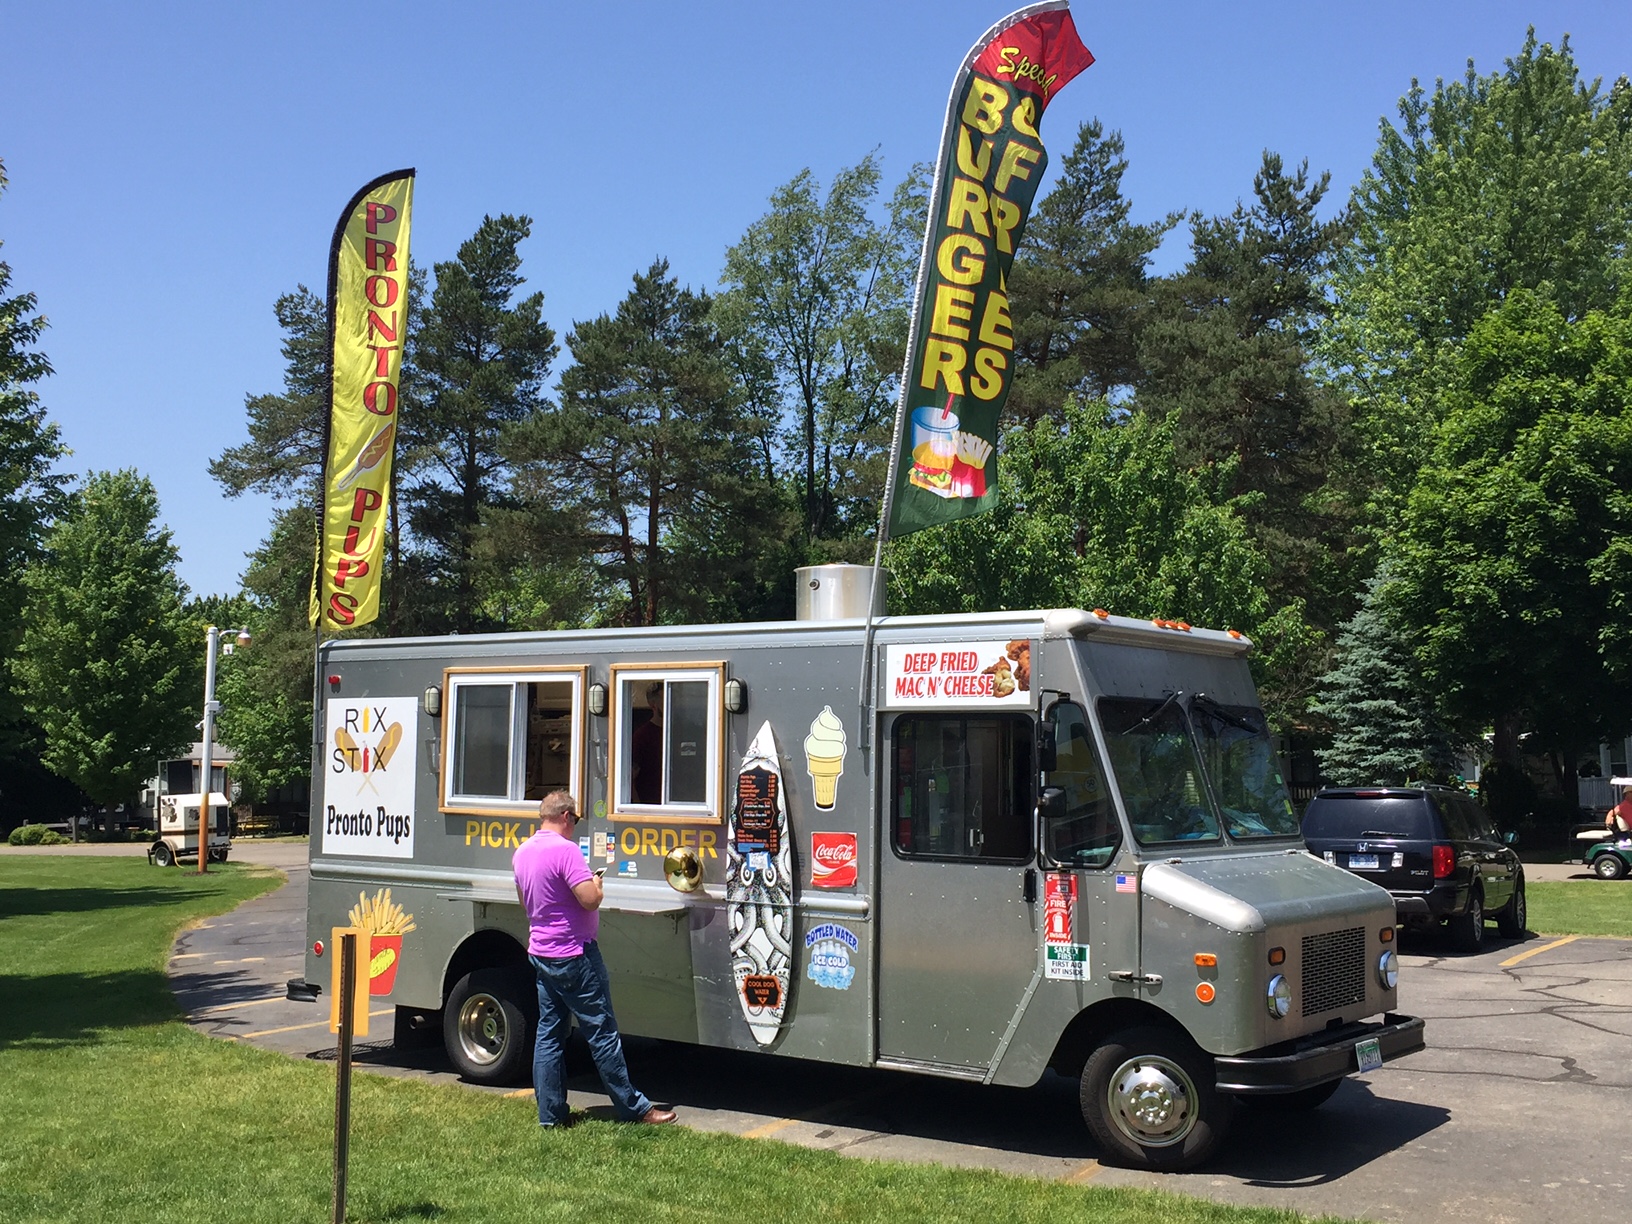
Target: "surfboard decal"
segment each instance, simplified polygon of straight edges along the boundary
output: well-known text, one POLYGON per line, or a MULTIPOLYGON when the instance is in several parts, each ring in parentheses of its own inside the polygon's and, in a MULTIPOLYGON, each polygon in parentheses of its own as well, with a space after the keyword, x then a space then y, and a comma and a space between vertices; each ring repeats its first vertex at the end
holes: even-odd
POLYGON ((733 976, 743 1013, 757 1044, 769 1047, 778 1036, 786 1011, 793 960, 792 854, 784 784, 773 730, 767 720, 756 733, 739 768, 727 832, 727 911, 733 976))

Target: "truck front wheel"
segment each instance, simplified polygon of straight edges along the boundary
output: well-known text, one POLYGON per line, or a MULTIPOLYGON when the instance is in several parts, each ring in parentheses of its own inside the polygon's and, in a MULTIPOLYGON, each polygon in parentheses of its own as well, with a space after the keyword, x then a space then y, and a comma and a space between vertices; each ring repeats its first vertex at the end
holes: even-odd
POLYGON ((487 1085, 515 1084, 525 1080, 532 1055, 534 1028, 526 991, 532 986, 531 974, 524 969, 477 969, 458 980, 447 999, 444 1011, 444 1045, 456 1071, 466 1080, 487 1085))
POLYGON ((1157 1171, 1176 1171, 1193 1167, 1209 1157, 1226 1135, 1235 1110, 1235 1099, 1215 1091, 1211 1060, 1183 1034, 1156 1027, 1135 1027, 1115 1033, 1093 1051, 1084 1068, 1081 1081, 1080 1103, 1087 1126, 1109 1162, 1157 1171))

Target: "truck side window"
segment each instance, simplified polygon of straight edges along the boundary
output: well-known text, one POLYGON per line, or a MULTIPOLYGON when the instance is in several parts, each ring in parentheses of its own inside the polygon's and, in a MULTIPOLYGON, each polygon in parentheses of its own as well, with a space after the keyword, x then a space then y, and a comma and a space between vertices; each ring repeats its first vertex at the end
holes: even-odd
POLYGON ((1021 861, 1032 854, 1032 722, 1027 716, 907 715, 895 720, 892 738, 894 768, 891 823, 895 848, 902 856, 1021 861))
POLYGON ((582 668, 544 672, 510 673, 449 670, 445 675, 447 719, 441 810, 529 814, 544 795, 563 788, 579 795, 582 788, 582 668))
POLYGON ((723 664, 613 667, 612 780, 613 816, 656 821, 718 819, 720 814, 723 709, 722 698, 723 664))
POLYGON ((1045 785, 1061 788, 1066 797, 1066 815, 1043 822, 1043 853, 1051 866, 1100 867, 1109 863, 1121 841, 1121 828, 1112 804, 1104 770, 1093 743, 1085 712, 1073 702, 1059 702, 1050 713, 1056 731, 1057 768, 1044 776, 1045 785))

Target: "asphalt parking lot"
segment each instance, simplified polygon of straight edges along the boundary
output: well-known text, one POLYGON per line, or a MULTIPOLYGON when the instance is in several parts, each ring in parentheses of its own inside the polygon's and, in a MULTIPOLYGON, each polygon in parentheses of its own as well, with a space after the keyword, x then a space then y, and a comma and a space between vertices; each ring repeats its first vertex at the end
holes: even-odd
MULTIPOLYGON (((1082 1184, 1160 1188, 1220 1201, 1386 1221, 1625 1221, 1632 1187, 1632 940, 1499 938, 1492 926, 1489 947, 1476 957, 1457 956, 1438 938, 1403 939, 1402 1011, 1427 1018, 1427 1050, 1368 1075, 1351 1077, 1324 1108, 1302 1115, 1245 1114, 1230 1145, 1202 1171, 1155 1176, 1101 1165, 1078 1111, 1075 1083, 1052 1076, 1030 1090, 1003 1089, 638 1040, 628 1042, 633 1078, 654 1099, 675 1104, 685 1125, 875 1157, 980 1167, 1082 1184)), ((200 1031, 306 1059, 334 1060, 326 1006, 287 1002, 282 985, 304 968, 305 846, 238 843, 234 857, 284 869, 288 885, 179 937, 170 971, 177 999, 200 1031)), ((389 1046, 390 1009, 379 1009, 374 1037, 356 1049, 359 1068, 457 1085, 437 1049, 398 1051, 389 1046)), ((609 1112, 592 1070, 573 1081, 572 1105, 596 1115, 609 1112)), ((1566 866, 1545 873, 1560 878, 1583 872, 1566 866)), ((1604 883, 1625 890, 1632 906, 1632 883, 1604 883)))

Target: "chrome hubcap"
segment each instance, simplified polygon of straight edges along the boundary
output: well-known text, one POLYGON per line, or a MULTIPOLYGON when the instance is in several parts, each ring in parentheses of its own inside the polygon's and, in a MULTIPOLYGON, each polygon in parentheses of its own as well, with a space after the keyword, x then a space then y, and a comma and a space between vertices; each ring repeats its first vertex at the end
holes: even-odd
POLYGON ((506 1028, 502 1010, 494 998, 486 994, 471 996, 461 1007, 458 1018, 458 1034, 462 1051, 474 1064, 487 1065, 497 1060, 504 1048, 506 1041, 506 1028))
POLYGON ((1182 1067, 1168 1059, 1155 1056, 1145 1056, 1128 1060, 1112 1074, 1108 1096, 1109 1112, 1118 1129, 1135 1142, 1146 1147, 1166 1147, 1182 1142, 1192 1131, 1197 1121, 1197 1094, 1193 1083, 1182 1067))

